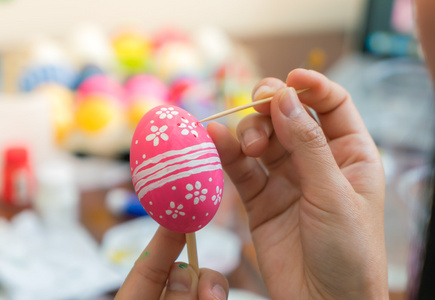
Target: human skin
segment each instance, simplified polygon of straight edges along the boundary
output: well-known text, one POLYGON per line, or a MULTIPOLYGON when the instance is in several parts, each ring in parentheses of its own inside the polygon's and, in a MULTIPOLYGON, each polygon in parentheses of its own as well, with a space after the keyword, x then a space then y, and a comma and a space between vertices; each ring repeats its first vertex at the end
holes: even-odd
POLYGON ((229 287, 227 279, 221 274, 215 271, 205 268, 201 268, 198 275, 191 265, 181 262, 174 263, 183 248, 185 244, 185 234, 174 232, 160 226, 153 238, 146 248, 136 261, 132 269, 116 295, 114 300, 138 300, 142 299, 153 300, 224 300, 228 298, 229 287))
POLYGON ((428 68, 431 73, 433 81, 435 78, 435 17, 434 19, 435 11, 435 2, 432 0, 415 0, 415 8, 417 25, 418 33, 419 40, 420 40, 427 65, 428 68))
POLYGON ((242 199, 249 217, 249 224, 262 276, 272 299, 388 299, 387 268, 384 232, 384 175, 380 157, 376 147, 365 127, 347 91, 317 72, 299 69, 289 72, 286 83, 274 78, 263 79, 253 90, 253 101, 274 95, 272 103, 256 107, 261 114, 251 115, 241 121, 237 129, 237 140, 224 125, 213 122, 207 128, 219 152, 223 167, 235 185, 242 199), (302 103, 312 107, 317 113, 322 127, 318 125, 303 107, 302 103), (294 89, 310 89, 298 95, 294 89))

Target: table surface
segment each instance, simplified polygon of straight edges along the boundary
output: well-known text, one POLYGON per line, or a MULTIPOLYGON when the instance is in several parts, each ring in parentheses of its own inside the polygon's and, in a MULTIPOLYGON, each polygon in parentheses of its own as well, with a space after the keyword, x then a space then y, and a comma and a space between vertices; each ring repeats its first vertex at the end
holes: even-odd
MULTIPOLYGON (((128 218, 115 216, 108 210, 105 204, 105 197, 108 189, 92 190, 81 193, 80 210, 80 218, 81 222, 94 238, 100 243, 103 237, 105 232, 114 226, 126 221, 128 218)), ((251 242, 245 242, 242 248, 240 263, 227 277, 231 288, 236 288, 250 291, 262 296, 268 297, 268 293, 260 275, 256 259, 255 250, 251 242)), ((0 201, 0 216, 9 219, 23 210, 32 207, 24 207, 20 208, 8 205, 0 201)), ((406 298, 405 292, 390 292, 390 300, 401 300, 406 298)), ((246 220, 244 213, 241 209, 240 212, 239 220, 246 220)), ((127 188, 131 188, 129 182, 118 187, 127 188)), ((114 291, 107 296, 112 296, 117 292, 114 291)))

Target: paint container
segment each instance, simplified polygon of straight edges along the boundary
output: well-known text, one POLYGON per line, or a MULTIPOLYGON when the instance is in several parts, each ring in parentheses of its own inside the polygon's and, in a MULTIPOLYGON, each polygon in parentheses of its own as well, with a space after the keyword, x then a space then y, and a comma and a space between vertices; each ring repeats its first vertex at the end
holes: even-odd
POLYGON ((32 202, 34 193, 34 176, 31 167, 31 165, 27 148, 18 146, 7 148, 4 152, 3 186, 2 197, 3 201, 8 204, 21 207, 30 206, 32 202))

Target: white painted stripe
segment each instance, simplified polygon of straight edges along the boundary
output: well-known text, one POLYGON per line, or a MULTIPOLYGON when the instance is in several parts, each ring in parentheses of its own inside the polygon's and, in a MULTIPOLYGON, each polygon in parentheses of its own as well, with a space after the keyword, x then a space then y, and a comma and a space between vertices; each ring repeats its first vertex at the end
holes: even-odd
POLYGON ((182 156, 177 157, 171 160, 168 160, 162 163, 154 165, 153 167, 143 170, 139 172, 135 172, 136 174, 132 176, 134 180, 134 181, 138 181, 151 174, 168 166, 169 165, 185 161, 197 159, 202 156, 210 154, 218 156, 216 149, 209 149, 205 150, 201 150, 182 156))
POLYGON ((135 190, 138 190, 149 182, 161 179, 159 178, 170 176, 170 174, 182 169, 187 168, 197 168, 198 166, 217 163, 220 164, 220 160, 219 157, 208 157, 208 158, 184 161, 185 162, 172 165, 168 167, 159 168, 159 171, 155 173, 150 173, 149 172, 150 176, 143 178, 135 183, 135 190))
POLYGON ((172 150, 158 155, 145 161, 136 167, 133 173, 134 176, 142 167, 144 167, 149 164, 157 163, 162 160, 173 156, 183 155, 193 151, 210 148, 216 149, 214 143, 208 142, 204 143, 203 143, 182 149, 178 150, 172 150))
POLYGON ((220 164, 216 164, 214 165, 209 165, 201 167, 184 172, 179 173, 165 178, 159 181, 157 181, 151 184, 146 186, 139 191, 138 194, 139 199, 141 199, 149 192, 164 185, 179 179, 185 178, 195 174, 198 174, 204 172, 217 170, 221 169, 221 165, 220 164))

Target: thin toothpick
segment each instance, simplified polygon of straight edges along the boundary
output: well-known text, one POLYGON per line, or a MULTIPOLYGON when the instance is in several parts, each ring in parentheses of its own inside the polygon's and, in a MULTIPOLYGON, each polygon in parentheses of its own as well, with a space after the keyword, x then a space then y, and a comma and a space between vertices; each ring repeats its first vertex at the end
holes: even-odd
MULTIPOLYGON (((213 115, 199 121, 200 122, 204 122, 219 118, 239 111, 252 107, 263 104, 268 103, 273 99, 273 96, 267 98, 249 103, 247 104, 232 108, 222 112, 213 115)), ((300 90, 297 90, 296 93, 298 94, 306 91, 309 89, 304 89, 300 90)))

